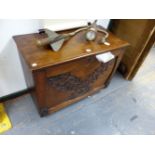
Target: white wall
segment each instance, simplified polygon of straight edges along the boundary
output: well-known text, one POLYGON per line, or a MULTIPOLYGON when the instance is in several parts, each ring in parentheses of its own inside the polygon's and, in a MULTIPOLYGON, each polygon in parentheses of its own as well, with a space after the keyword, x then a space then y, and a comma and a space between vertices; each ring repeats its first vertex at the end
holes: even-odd
MULTIPOLYGON (((42 21, 43 25, 46 29, 47 28, 57 31, 64 29, 66 29, 82 26, 86 26, 89 21, 92 22, 95 20, 76 19, 77 20, 73 19, 75 20, 71 19, 73 20, 69 19, 71 20, 51 20, 45 19, 43 20, 42 21)), ((97 24, 102 25, 103 25, 106 29, 109 23, 109 20, 107 19, 103 20, 99 20, 98 19, 97 24)))
MULTIPOLYGON (((37 31, 40 27, 41 29, 45 23, 45 20, 38 20, 29 19, 27 20, 0 20, 0 97, 16 92, 22 90, 26 88, 26 86, 23 74, 22 68, 20 63, 18 54, 17 49, 15 43, 12 38, 13 35, 22 34, 32 33, 37 31)), ((99 19, 98 24, 104 25, 102 26, 107 27, 109 20, 107 19, 105 20, 100 20, 99 19)), ((54 23, 53 24, 58 22, 58 20, 50 20, 50 23, 54 23)), ((63 22, 65 23, 64 19, 63 22)))
POLYGON ((30 33, 35 32, 42 26, 40 20, 0 20, 0 97, 3 96, 22 90, 26 88, 26 86, 19 58, 16 46, 12 38, 13 35, 30 33))
POLYGON ((99 19, 101 20, 98 20, 97 24, 100 25, 101 25, 106 28, 108 27, 110 20, 111 19, 103 19, 105 20, 99 19))

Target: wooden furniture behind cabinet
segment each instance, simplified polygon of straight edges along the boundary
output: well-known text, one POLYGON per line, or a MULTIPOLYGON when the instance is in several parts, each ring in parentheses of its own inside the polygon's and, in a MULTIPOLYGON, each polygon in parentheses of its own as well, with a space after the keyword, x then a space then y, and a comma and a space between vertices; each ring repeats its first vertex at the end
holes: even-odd
POLYGON ((129 42, 130 43, 130 47, 127 48, 123 58, 121 61, 119 68, 119 70, 127 80, 132 80, 135 76, 142 64, 147 56, 155 41, 155 19, 112 19, 109 25, 109 29, 112 33, 121 38, 129 42))
POLYGON ((28 88, 33 88, 32 95, 37 105, 39 112, 41 116, 45 116, 50 113, 58 110, 83 98, 88 96, 101 89, 107 86, 112 76, 115 72, 120 61, 123 55, 124 48, 129 45, 127 42, 123 41, 111 34, 108 39, 111 45, 109 46, 98 44, 98 42, 101 38, 103 34, 99 34, 94 42, 88 42, 84 36, 85 32, 80 32, 75 36, 65 43, 61 50, 57 52, 53 52, 49 46, 41 47, 36 46, 36 39, 46 38, 45 34, 29 34, 25 35, 15 36, 14 39, 17 45, 25 76, 26 83, 28 88), (110 52, 116 57, 110 61, 106 63, 101 63, 96 59, 96 55, 103 53, 110 52))

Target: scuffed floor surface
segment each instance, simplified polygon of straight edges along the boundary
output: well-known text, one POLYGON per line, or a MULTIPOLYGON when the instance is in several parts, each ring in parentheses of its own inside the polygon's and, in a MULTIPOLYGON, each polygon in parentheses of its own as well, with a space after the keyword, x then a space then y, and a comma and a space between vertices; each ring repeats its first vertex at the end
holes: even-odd
POLYGON ((100 91, 92 96, 87 98, 53 114, 43 118, 40 117, 32 100, 30 95, 26 95, 13 100, 6 103, 6 108, 12 122, 13 128, 4 134, 61 134, 77 134, 75 135, 84 134, 155 134, 155 49, 153 49, 147 58, 141 69, 134 80, 132 82, 126 81, 122 78, 120 74, 116 74, 108 88, 100 91))

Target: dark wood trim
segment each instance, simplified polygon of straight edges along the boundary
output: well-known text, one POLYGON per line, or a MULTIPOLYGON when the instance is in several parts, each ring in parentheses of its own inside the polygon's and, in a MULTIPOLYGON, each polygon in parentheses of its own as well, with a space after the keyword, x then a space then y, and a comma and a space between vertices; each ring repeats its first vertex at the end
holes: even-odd
POLYGON ((8 95, 0 97, 0 102, 4 102, 15 98, 26 94, 31 92, 32 90, 32 88, 28 88, 23 90, 22 90, 8 95))

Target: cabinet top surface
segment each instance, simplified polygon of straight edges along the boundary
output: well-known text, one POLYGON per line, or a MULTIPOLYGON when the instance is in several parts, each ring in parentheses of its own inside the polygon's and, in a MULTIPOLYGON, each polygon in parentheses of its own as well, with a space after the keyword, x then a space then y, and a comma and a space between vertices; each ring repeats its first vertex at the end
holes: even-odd
POLYGON ((18 49, 20 53, 21 53, 25 60, 31 70, 35 70, 44 68, 59 64, 87 56, 94 55, 98 54, 117 49, 125 47, 129 45, 128 43, 118 38, 112 34, 110 32, 110 34, 107 40, 110 44, 110 46, 98 44, 99 41, 103 35, 104 34, 99 33, 95 41, 90 41, 92 42, 87 41, 84 36, 86 31, 82 31, 77 34, 67 41, 65 42, 61 49, 57 52, 53 52, 50 46, 41 47, 37 47, 36 43, 37 39, 46 38, 45 34, 38 34, 38 33, 22 35, 15 36, 13 37, 16 43, 18 49), (87 52, 86 49, 91 49, 91 52, 87 52))

